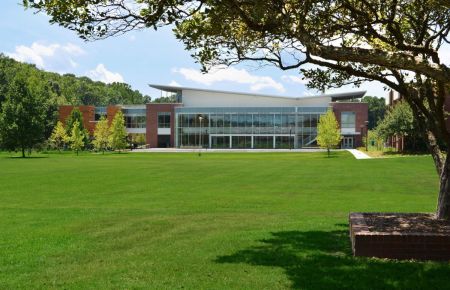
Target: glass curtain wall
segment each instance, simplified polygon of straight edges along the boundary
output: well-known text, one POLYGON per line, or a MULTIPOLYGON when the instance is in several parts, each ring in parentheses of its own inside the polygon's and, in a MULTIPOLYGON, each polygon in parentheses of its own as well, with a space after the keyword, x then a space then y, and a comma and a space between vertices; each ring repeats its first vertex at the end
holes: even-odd
POLYGON ((178 147, 196 147, 209 148, 209 116, 206 114, 180 114, 177 119, 177 131, 178 147))
POLYGON ((276 148, 285 149, 317 146, 317 124, 321 114, 326 113, 328 107, 306 108, 287 107, 289 108, 176 108, 176 147, 234 148, 244 149, 249 148, 271 149, 276 148))
POLYGON ((136 129, 137 128, 146 128, 146 109, 140 109, 129 108, 125 109, 121 109, 124 115, 126 128, 136 129))

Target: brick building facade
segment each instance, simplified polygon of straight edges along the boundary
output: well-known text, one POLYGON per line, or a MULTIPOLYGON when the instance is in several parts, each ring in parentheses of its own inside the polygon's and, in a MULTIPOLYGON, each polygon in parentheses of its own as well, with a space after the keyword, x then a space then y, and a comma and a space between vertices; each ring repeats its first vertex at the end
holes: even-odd
MULTIPOLYGON (((83 124, 92 136, 97 121, 102 116, 106 116, 110 124, 119 109, 124 113, 126 128, 131 140, 144 140, 141 145, 150 148, 172 147, 185 148, 242 148, 253 149, 274 148, 287 149, 317 147, 317 124, 321 115, 332 109, 341 127, 342 141, 341 148, 353 148, 362 146, 363 137, 367 134, 368 105, 357 101, 366 92, 358 92, 297 98, 238 93, 164 86, 153 86, 176 95, 177 103, 165 104, 154 103, 143 105, 131 105, 99 107, 91 106, 78 106, 83 115, 83 124)), ((75 106, 60 106, 59 111, 59 119, 64 123, 75 106)))

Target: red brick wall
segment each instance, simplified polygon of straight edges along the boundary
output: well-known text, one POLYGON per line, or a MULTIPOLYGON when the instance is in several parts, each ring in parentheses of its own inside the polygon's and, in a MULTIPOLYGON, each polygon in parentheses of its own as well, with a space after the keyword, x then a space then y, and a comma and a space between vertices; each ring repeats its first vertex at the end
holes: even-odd
POLYGON ((74 108, 79 108, 82 114, 83 118, 83 125, 89 132, 92 135, 94 131, 95 125, 95 106, 77 106, 65 105, 59 107, 59 115, 58 119, 65 125, 66 119, 67 119, 74 108))
MULTIPOLYGON (((96 123, 95 120, 95 106, 80 106, 64 105, 59 107, 59 120, 65 125, 66 120, 74 108, 79 108, 83 116, 83 126, 88 130, 90 135, 93 135, 95 128, 96 123)), ((121 109, 120 106, 107 106, 107 118, 110 125, 116 113, 121 109)))
POLYGON ((107 118, 110 126, 116 114, 122 108, 119 106, 115 106, 111 105, 107 107, 107 118))
POLYGON ((150 148, 154 148, 158 147, 158 112, 171 112, 171 123, 170 132, 171 130, 170 140, 171 146, 174 147, 175 145, 175 107, 183 106, 180 104, 147 104, 146 110, 147 109, 146 115, 147 120, 146 133, 146 141, 150 148))
MULTIPOLYGON (((450 235, 444 231, 443 232, 429 231, 425 229, 421 232, 410 232, 406 231, 390 232, 378 232, 369 230, 364 220, 364 216, 368 213, 351 213, 349 217, 350 233, 350 237, 354 256, 376 257, 380 258, 399 259, 438 260, 450 261, 450 235)), ((394 212, 385 215, 396 215, 394 212)), ((409 214, 413 216, 417 214, 409 214)))
POLYGON ((366 126, 365 122, 368 121, 368 103, 348 102, 335 102, 331 103, 334 113, 339 124, 341 124, 341 112, 355 112, 355 124, 356 126, 355 131, 360 133, 359 135, 355 135, 355 147, 359 147, 363 146, 362 136, 366 137, 366 126), (361 126, 364 126, 364 131, 361 136, 361 126))

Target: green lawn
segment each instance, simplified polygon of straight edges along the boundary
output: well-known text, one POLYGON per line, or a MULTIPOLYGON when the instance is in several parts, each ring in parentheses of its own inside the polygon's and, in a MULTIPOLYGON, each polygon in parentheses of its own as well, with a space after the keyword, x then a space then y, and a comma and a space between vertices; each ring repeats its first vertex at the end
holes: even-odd
POLYGON ((321 289, 352 288, 360 289, 419 288, 449 288, 450 267, 448 263, 397 262, 377 259, 352 258, 349 244, 347 218, 349 213, 355 211, 386 211, 425 212, 434 211, 439 181, 429 156, 366 160, 355 160, 348 152, 340 152, 327 159, 325 153, 269 153, 265 154, 225 153, 204 154, 200 157, 194 153, 166 154, 84 154, 77 157, 72 154, 35 155, 42 158, 10 158, 8 154, 0 154, 0 289, 46 288, 85 289, 103 288, 126 289, 143 288, 166 289, 220 289, 229 288, 252 289, 277 289, 288 288, 321 289))

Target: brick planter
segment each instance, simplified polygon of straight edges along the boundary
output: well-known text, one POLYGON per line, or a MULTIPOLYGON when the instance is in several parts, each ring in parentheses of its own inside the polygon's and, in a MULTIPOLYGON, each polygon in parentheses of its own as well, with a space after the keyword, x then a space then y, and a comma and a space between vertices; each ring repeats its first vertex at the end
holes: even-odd
POLYGON ((353 255, 358 256, 399 259, 436 260, 450 260, 450 221, 434 220, 432 214, 411 214, 389 213, 351 213, 349 217, 350 233, 353 255))

